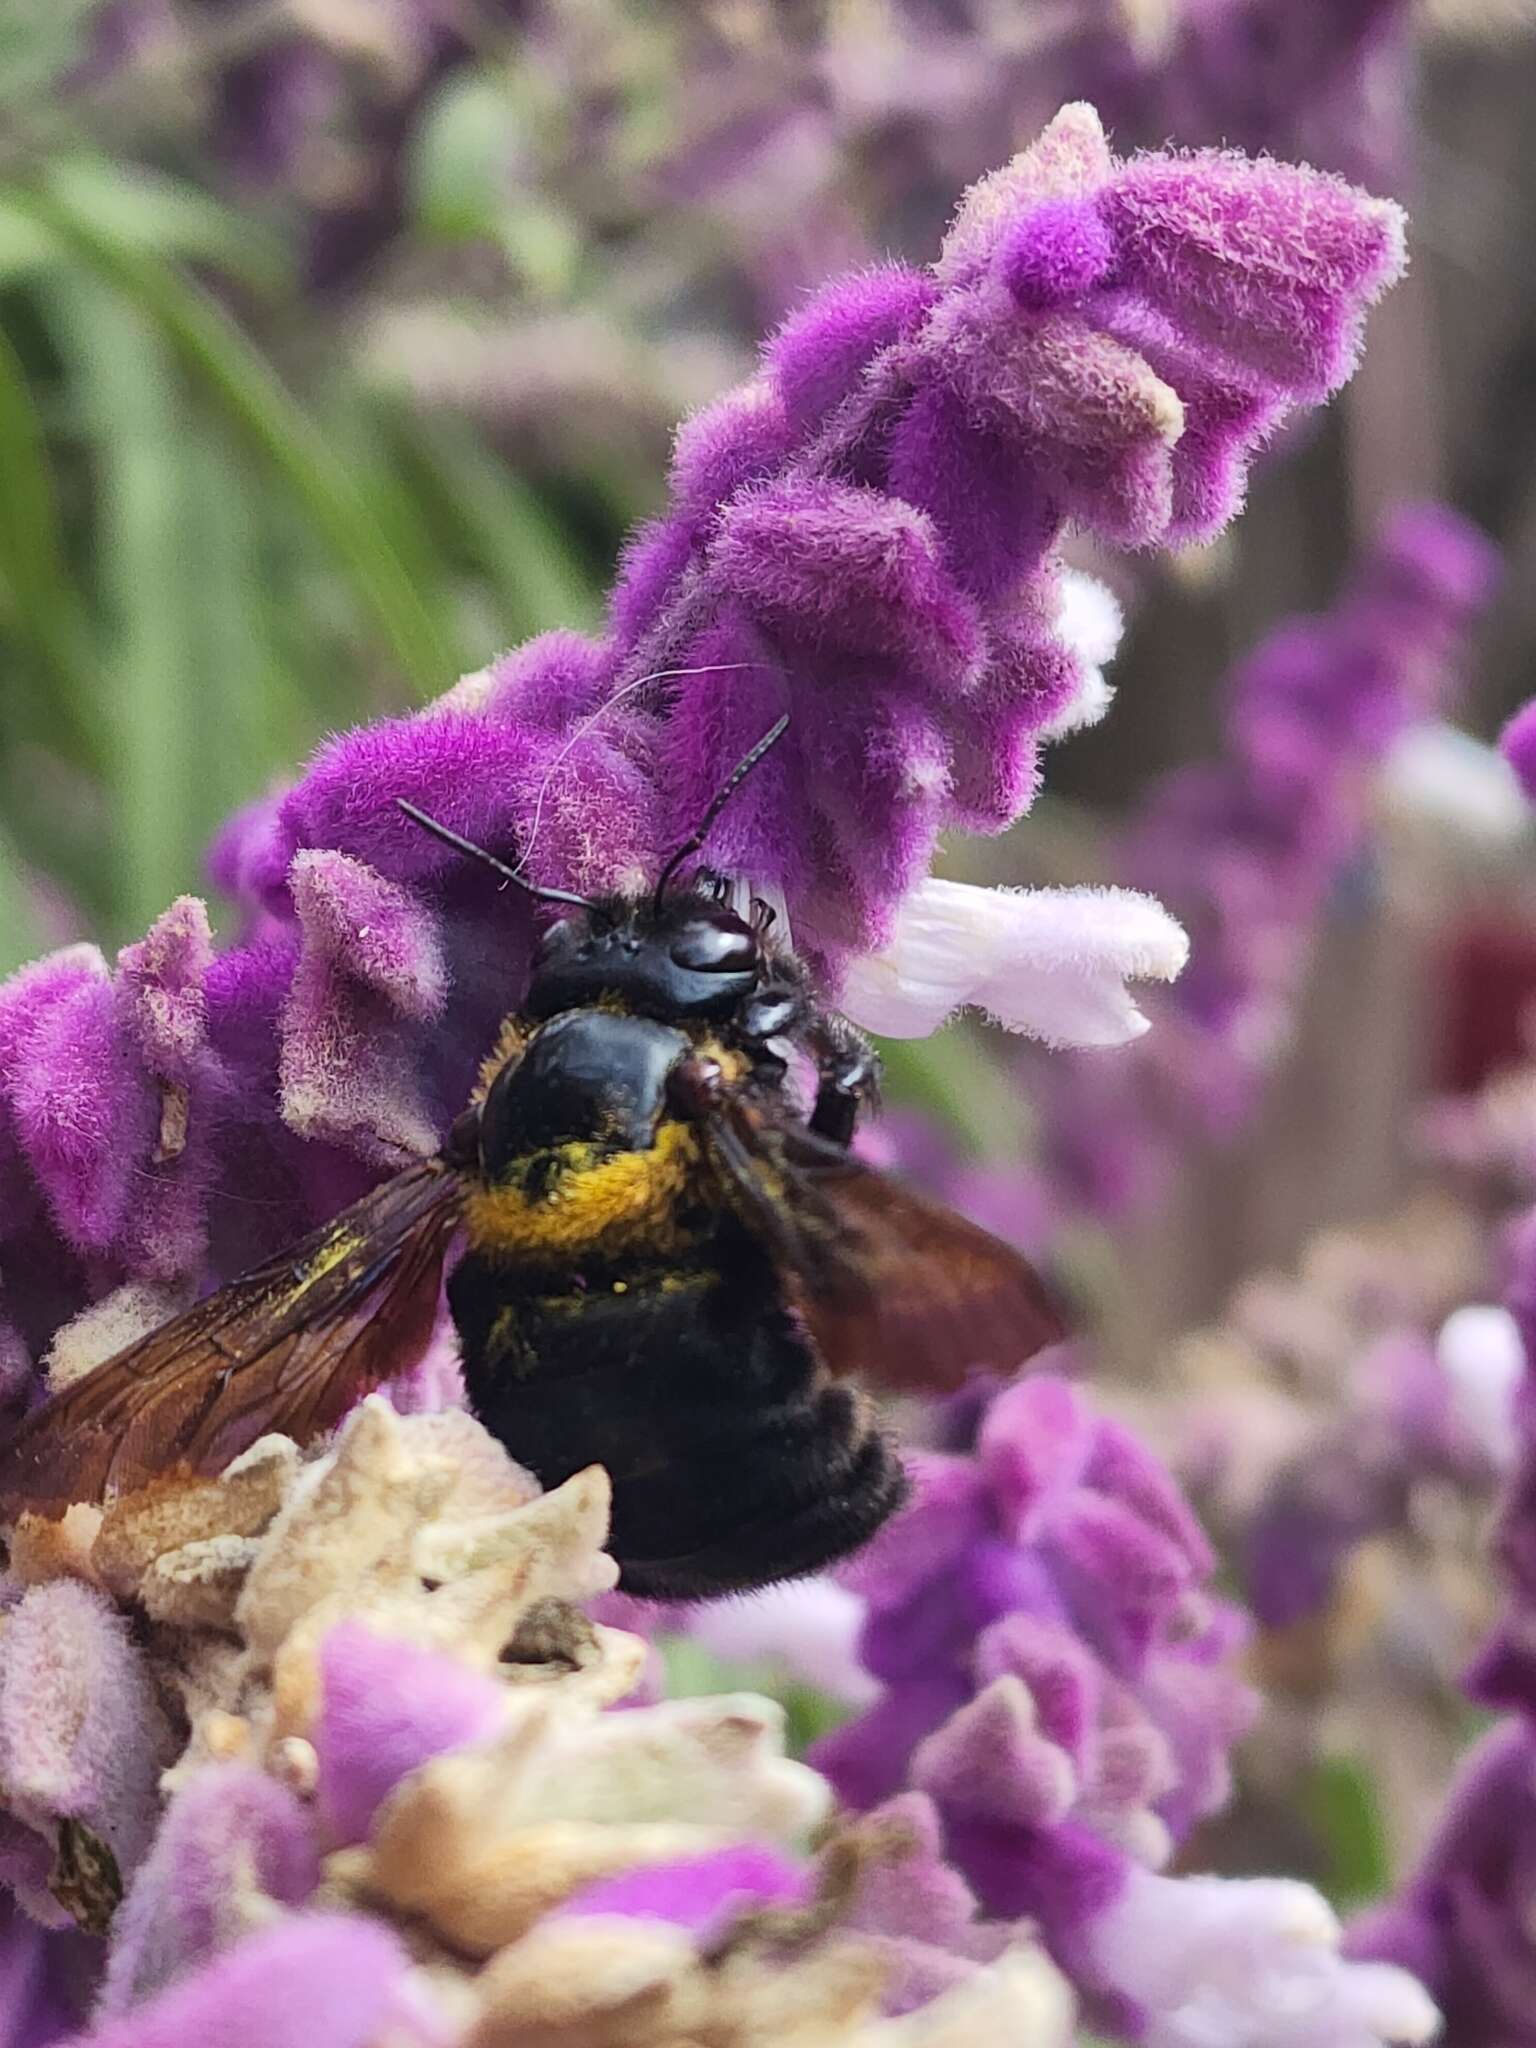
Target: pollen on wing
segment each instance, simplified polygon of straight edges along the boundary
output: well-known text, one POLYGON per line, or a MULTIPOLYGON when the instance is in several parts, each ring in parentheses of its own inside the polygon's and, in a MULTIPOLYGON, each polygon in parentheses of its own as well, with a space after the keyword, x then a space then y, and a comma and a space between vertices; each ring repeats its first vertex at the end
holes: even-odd
POLYGON ((603 1155, 586 1143, 563 1146, 553 1155, 555 1170, 538 1195, 514 1184, 475 1188, 467 1199, 464 1222, 475 1248, 511 1261, 540 1261, 552 1255, 571 1260, 639 1252, 665 1257, 683 1248, 690 1239, 684 1216, 703 1196, 704 1162, 695 1130, 680 1122, 664 1122, 651 1149, 603 1155))
POLYGON ((355 1231, 338 1231, 323 1244, 308 1264, 295 1291, 296 1295, 304 1293, 358 1252, 363 1241, 355 1231))

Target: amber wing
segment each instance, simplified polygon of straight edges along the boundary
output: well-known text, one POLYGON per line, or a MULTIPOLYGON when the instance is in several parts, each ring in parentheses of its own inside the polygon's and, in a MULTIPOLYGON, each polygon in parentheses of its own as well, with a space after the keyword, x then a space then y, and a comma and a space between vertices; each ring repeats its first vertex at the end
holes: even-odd
POLYGON ((756 1105, 731 1097, 718 1105, 707 1127, 709 1146, 744 1222, 767 1245, 828 1369, 895 1391, 945 1391, 958 1387, 974 1366, 1009 1372, 1066 1334, 1064 1323, 1037 1271, 1017 1250, 942 1204, 929 1200, 790 1120, 778 1120, 756 1105))
POLYGON ((436 1160, 420 1162, 378 1187, 283 1256, 246 1274, 60 1391, 0 1446, 0 1516, 9 1521, 26 1512, 57 1516, 74 1502, 100 1502, 172 1475, 214 1475, 266 1432, 279 1431, 302 1443, 333 1427, 362 1393, 405 1369, 427 1345, 435 1321, 445 1249, 457 1221, 461 1188, 457 1174, 436 1160))

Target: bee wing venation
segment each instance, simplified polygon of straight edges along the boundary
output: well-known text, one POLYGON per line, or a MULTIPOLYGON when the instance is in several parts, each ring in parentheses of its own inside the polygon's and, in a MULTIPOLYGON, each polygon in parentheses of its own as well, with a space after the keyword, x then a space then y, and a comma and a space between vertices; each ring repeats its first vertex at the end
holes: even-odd
POLYGON ((828 1369, 894 1391, 945 1391, 959 1386, 974 1366, 1010 1371, 1065 1335, 1065 1325, 1038 1273, 1019 1251, 945 1206, 916 1193, 795 1122, 775 1120, 755 1106, 735 1100, 723 1104, 710 1127, 712 1150, 735 1195, 737 1212, 767 1248, 828 1369))
POLYGON ((175 1474, 214 1475, 266 1432, 281 1432, 303 1442, 334 1426, 359 1395, 401 1371, 426 1347, 435 1321, 445 1252, 458 1218, 461 1188, 457 1175, 439 1161, 423 1161, 382 1184, 286 1253, 241 1277, 75 1381, 28 1417, 0 1447, 0 1514, 11 1521, 22 1512, 58 1514, 74 1502, 98 1502, 175 1474))

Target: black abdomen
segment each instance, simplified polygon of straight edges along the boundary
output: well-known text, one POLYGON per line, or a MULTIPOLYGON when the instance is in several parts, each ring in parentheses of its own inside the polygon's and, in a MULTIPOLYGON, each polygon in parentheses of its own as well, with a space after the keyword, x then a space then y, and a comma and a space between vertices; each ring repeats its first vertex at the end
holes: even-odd
POLYGON ((469 1252, 450 1281, 449 1299, 463 1344, 467 1389, 473 1411, 545 1485, 555 1485, 589 1463, 603 1463, 614 1484, 612 1547, 626 1592, 660 1597, 696 1597, 755 1586, 816 1569, 858 1547, 900 1503, 905 1485, 898 1464, 851 1389, 828 1382, 800 1328, 784 1308, 771 1266, 751 1242, 725 1234, 686 1271, 636 1262, 568 1292, 536 1294, 480 1253, 469 1252))

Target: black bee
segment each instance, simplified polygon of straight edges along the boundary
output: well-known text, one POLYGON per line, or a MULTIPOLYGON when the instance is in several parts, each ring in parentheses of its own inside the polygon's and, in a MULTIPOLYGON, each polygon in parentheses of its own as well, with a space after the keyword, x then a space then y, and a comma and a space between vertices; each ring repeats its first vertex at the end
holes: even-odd
MULTIPOLYGON (((855 1027, 817 1004, 801 963, 772 941, 770 910, 739 917, 719 893, 670 885, 735 788, 784 730, 782 719, 741 764, 647 898, 592 901, 548 889, 531 892, 572 912, 542 936, 523 1007, 507 1020, 473 1099, 438 1156, 410 1165, 279 1258, 240 1278, 60 1392, 0 1446, 0 1513, 52 1515, 180 1478, 215 1474, 268 1430, 305 1442, 334 1427, 362 1393, 406 1369, 432 1332, 449 1241, 462 1229, 464 1248, 447 1285, 473 1412, 547 1486, 599 1461, 613 1480, 612 1548, 629 1592, 700 1597, 809 1572, 859 1547, 903 1500, 904 1477, 864 1395, 847 1378, 897 1390, 954 1388, 974 1363, 1013 1367, 1062 1332, 1033 1268, 1005 1243, 858 1161, 847 1148, 878 1075, 875 1053, 855 1027), (808 1118, 795 1110, 785 1082, 797 1049, 812 1056, 820 1078, 808 1118)), ((402 803, 415 822, 524 887, 499 861, 402 803)))

